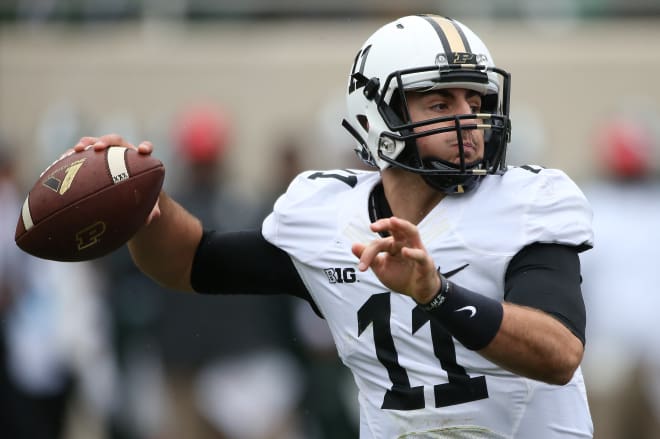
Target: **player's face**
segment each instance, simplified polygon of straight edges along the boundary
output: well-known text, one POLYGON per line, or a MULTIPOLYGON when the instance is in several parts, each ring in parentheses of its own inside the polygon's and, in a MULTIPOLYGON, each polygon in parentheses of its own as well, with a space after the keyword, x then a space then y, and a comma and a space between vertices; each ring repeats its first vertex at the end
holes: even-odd
MULTIPOLYGON (((411 92, 406 95, 408 106, 409 114, 413 122, 417 122, 434 118, 451 116, 459 114, 469 114, 481 112, 481 96, 476 92, 469 90, 457 88, 452 88, 423 92, 411 92)), ((460 162, 457 132, 453 131, 416 138, 421 158, 437 158, 457 164, 460 162)), ((483 158, 484 150, 484 139, 483 130, 462 130, 462 137, 466 163, 471 163, 483 158)), ((454 122, 445 122, 415 128, 416 133, 439 127, 453 126, 454 122)), ((479 122, 475 117, 475 120, 461 120, 462 124, 471 124, 479 122)))

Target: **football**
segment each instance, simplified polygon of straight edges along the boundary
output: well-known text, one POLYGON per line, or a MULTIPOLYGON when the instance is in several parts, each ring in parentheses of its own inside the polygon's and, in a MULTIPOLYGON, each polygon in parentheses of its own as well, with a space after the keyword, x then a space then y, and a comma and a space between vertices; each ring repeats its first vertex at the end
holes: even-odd
POLYGON ((43 172, 26 197, 17 224, 15 238, 16 244, 27 253, 40 258, 58 261, 81 261, 94 259, 105 255, 117 249, 127 242, 145 222, 156 202, 162 186, 165 172, 163 164, 153 156, 141 154, 130 148, 113 146, 99 152, 89 148, 79 153, 72 152, 58 159, 43 172))

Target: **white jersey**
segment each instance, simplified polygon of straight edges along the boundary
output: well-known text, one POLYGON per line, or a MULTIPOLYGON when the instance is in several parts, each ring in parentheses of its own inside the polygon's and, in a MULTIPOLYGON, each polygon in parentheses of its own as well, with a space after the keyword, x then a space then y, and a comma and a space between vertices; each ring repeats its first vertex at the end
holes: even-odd
MULTIPOLYGON (((266 239, 289 254, 304 284, 328 323, 342 361, 352 370, 359 392, 360 416, 360 438, 497 438, 542 439, 592 436, 592 426, 582 374, 579 368, 568 385, 556 386, 516 376, 461 345, 439 326, 429 324, 428 316, 407 296, 390 292, 371 271, 360 272, 350 246, 355 242, 367 243, 379 237, 370 230, 368 203, 370 192, 381 181, 378 172, 336 170, 301 173, 276 203, 272 214, 264 221, 263 234, 266 239)), ((422 240, 442 273, 453 272, 452 282, 499 301, 503 300, 505 271, 511 258, 526 245, 536 242, 578 245, 592 243, 591 211, 585 198, 575 184, 561 171, 536 168, 512 168, 502 176, 486 176, 477 190, 467 194, 445 197, 418 225, 422 240)))

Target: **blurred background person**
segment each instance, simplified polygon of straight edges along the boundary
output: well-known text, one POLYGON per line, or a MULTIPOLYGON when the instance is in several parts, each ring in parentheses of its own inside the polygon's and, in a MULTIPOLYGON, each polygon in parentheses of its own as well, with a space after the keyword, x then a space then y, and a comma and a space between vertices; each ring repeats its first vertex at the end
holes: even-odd
MULTIPOLYGON (((133 431, 134 437, 177 437, 249 439, 298 438, 300 428, 297 408, 303 392, 291 318, 291 302, 288 298, 236 296, 193 297, 162 289, 135 269, 125 248, 115 254, 110 288, 117 316, 119 340, 125 340, 127 344, 119 347, 123 357, 135 361, 125 365, 128 376, 144 376, 150 369, 156 376, 149 391, 159 408, 155 413, 130 422, 124 432, 133 431), (141 316, 136 316, 136 304, 143 303, 141 316), (144 367, 144 373, 129 372, 144 367)), ((205 103, 188 105, 174 115, 171 141, 174 178, 178 181, 176 192, 179 202, 204 220, 209 227, 224 231, 237 231, 258 225, 262 218, 259 203, 244 201, 232 180, 226 159, 233 145, 234 126, 227 111, 216 105, 205 103)), ((147 385, 130 378, 129 383, 143 387, 147 385)), ((127 392, 140 400, 132 391, 127 392)))
MULTIPOLYGON (((191 297, 173 292, 166 296, 162 326, 158 332, 162 340, 164 359, 174 372, 174 384, 182 378, 185 384, 187 372, 197 372, 193 383, 195 406, 204 418, 224 437, 238 439, 294 438, 300 434, 296 412, 300 398, 301 387, 291 322, 291 300, 285 297, 209 297, 200 302, 191 297), (180 328, 188 328, 183 335, 180 328)), ((210 227, 220 231, 238 231, 254 227, 262 221, 257 199, 246 201, 235 184, 227 159, 234 144, 234 127, 230 116, 225 109, 213 104, 196 104, 183 109, 175 123, 174 148, 185 170, 176 194, 182 205, 194 212, 210 227)))
POLYGON ((657 161, 660 144, 653 125, 648 123, 648 116, 657 125, 658 115, 618 113, 606 118, 594 128, 593 154, 599 166, 598 178, 582 187, 594 210, 595 247, 583 256, 583 291, 588 314, 587 347, 584 360, 585 378, 595 424, 595 437, 602 439, 651 439, 660 437, 660 331, 654 329, 657 325, 657 311, 660 307, 660 271, 657 266, 660 259, 660 174, 657 161))
MULTIPOLYGON (((294 298, 285 297, 278 299, 290 301, 291 309, 290 317, 296 343, 296 350, 302 366, 298 379, 302 388, 302 396, 301 407, 305 407, 301 417, 304 439, 358 438, 359 420, 357 401, 357 390, 350 371, 340 360, 327 323, 314 312, 308 302, 294 298)), ((278 135, 270 160, 273 165, 273 176, 264 193, 262 205, 264 216, 270 213, 277 198, 284 193, 294 177, 307 168, 304 152, 301 145, 301 135, 295 132, 278 135)), ((359 162, 350 144, 334 144, 328 133, 321 129, 317 133, 316 141, 327 156, 336 156, 334 162, 340 166, 353 167, 359 162), (336 160, 341 157, 348 160, 336 160)), ((338 114, 332 113, 332 121, 337 122, 341 118, 338 114)), ((342 128, 336 123, 336 129, 342 128)))
POLYGON ((15 148, 11 148, 0 140, 0 413, 0 436, 15 439, 55 439, 69 437, 77 430, 76 420, 69 416, 74 405, 85 409, 87 431, 104 432, 115 404, 115 363, 109 340, 106 310, 102 307, 100 275, 90 263, 64 264, 34 258, 20 251, 13 241, 16 223, 22 204, 20 187, 16 177, 15 148))

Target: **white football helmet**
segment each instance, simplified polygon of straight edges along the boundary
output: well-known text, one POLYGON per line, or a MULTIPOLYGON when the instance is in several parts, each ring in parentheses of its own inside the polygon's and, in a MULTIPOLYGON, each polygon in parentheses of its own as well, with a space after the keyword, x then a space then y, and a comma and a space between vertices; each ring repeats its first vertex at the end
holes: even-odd
POLYGON ((434 15, 416 15, 403 17, 380 28, 364 44, 356 56, 350 73, 347 94, 347 118, 341 123, 357 141, 356 153, 363 161, 382 170, 392 165, 422 175, 428 184, 438 190, 448 193, 461 193, 476 187, 480 178, 487 174, 504 172, 506 146, 510 139, 509 101, 510 87, 510 74, 495 67, 488 49, 478 36, 462 23, 452 19, 434 15), (441 88, 465 88, 479 92, 482 96, 482 108, 480 113, 437 118, 411 123, 406 104, 405 92, 412 90, 423 91, 441 88), (460 153, 460 164, 455 164, 438 158, 420 159, 415 140, 419 137, 456 130, 460 153), (483 160, 467 163, 464 157, 461 130, 484 129, 485 148, 483 160), (413 132, 413 128, 452 121, 452 126, 430 129, 423 132, 413 132))

